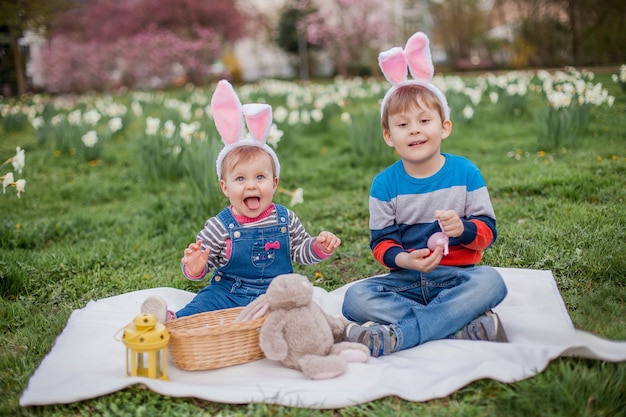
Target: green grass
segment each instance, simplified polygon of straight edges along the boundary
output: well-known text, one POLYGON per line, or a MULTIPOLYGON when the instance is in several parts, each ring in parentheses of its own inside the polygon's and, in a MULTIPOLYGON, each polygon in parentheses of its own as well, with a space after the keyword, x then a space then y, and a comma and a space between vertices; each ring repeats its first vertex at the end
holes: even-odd
MULTIPOLYGON (((32 373, 52 346, 72 311, 92 300, 150 287, 168 286, 197 292, 203 285, 183 279, 178 263, 183 249, 192 240, 209 215, 195 205, 192 186, 185 181, 149 181, 143 176, 132 131, 107 141, 103 160, 94 167, 70 155, 55 157, 51 146, 39 142, 29 127, 0 133, 0 160, 12 156, 16 145, 26 149, 26 191, 18 201, 12 189, 0 197, 0 329, 0 416, 138 416, 142 415, 333 416, 612 416, 626 416, 626 364, 570 358, 557 359, 535 377, 507 385, 490 380, 476 381, 445 398, 417 404, 390 397, 355 407, 322 411, 258 404, 235 406, 188 399, 163 397, 137 386, 93 400, 67 405, 21 408, 17 402, 32 373)), ((443 151, 466 155, 479 165, 488 183, 498 219, 499 239, 485 254, 484 262, 495 266, 551 269, 575 326, 609 339, 626 340, 626 258, 623 253, 626 235, 626 95, 604 75, 603 83, 617 99, 614 105, 593 111, 590 126, 575 149, 555 150, 544 155, 538 147, 532 113, 516 117, 500 113, 498 106, 485 105, 470 122, 456 122, 452 136, 444 142, 443 151), (507 155, 519 151, 520 159, 507 155)), ((384 270, 373 261, 369 248, 367 196, 372 177, 382 168, 373 161, 358 163, 342 124, 333 118, 326 129, 292 131, 284 136, 277 150, 282 162, 281 185, 287 189, 302 187, 305 191, 305 202, 293 208, 312 234, 324 229, 335 231, 344 242, 332 261, 297 269, 328 290, 384 270)), ((276 201, 288 205, 289 196, 277 194, 276 201)))

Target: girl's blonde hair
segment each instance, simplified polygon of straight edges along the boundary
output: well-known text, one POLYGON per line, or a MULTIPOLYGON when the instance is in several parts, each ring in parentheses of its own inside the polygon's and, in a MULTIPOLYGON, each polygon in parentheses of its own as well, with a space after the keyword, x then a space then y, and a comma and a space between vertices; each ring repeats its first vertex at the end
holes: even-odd
POLYGON ((228 153, 223 159, 221 169, 221 176, 220 180, 224 179, 225 175, 233 169, 239 164, 244 164, 249 162, 262 155, 266 155, 272 163, 272 172, 275 179, 276 177, 276 168, 274 160, 270 154, 260 147, 252 145, 244 145, 235 148, 228 153))
POLYGON ((389 116, 401 113, 405 113, 414 109, 433 109, 437 111, 443 122, 445 119, 444 110, 440 100, 430 89, 418 84, 409 84, 400 86, 388 97, 381 116, 381 124, 384 131, 389 131, 389 116))

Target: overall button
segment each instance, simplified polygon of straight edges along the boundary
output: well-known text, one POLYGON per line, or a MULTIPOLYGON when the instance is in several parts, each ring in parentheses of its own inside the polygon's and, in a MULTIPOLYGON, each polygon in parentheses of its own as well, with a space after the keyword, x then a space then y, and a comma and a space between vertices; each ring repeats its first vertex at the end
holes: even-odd
POLYGON ((285 233, 286 231, 286 227, 283 227, 279 230, 281 230, 281 233, 285 233))
POLYGON ((235 238, 239 238, 241 235, 242 234, 238 231, 235 231, 233 235, 234 235, 235 238))
POLYGON ((215 276, 214 280, 217 282, 221 281, 221 276, 217 275, 218 276, 215 276))

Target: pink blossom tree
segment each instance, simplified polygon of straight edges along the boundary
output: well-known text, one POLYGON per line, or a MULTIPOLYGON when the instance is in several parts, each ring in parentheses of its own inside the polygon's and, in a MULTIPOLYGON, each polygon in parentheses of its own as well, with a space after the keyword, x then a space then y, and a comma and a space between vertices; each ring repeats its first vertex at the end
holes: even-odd
POLYGON ((244 18, 231 0, 213 0, 209 2, 200 2, 192 0, 99 0, 87 3, 82 9, 75 9, 62 16, 52 28, 50 42, 42 52, 41 66, 46 78, 46 88, 52 91, 63 92, 99 91, 122 86, 146 88, 156 88, 179 82, 203 83, 215 72, 214 63, 219 57, 222 45, 241 36, 244 18))

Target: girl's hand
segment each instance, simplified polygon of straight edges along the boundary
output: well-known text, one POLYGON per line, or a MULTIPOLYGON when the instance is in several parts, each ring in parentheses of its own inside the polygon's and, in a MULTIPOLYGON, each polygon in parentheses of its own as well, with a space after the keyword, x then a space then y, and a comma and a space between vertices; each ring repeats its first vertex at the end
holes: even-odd
POLYGON ((447 236, 455 238, 461 236, 464 231, 464 226, 462 221, 457 213, 453 210, 436 210, 434 214, 438 220, 443 233, 447 236))
POLYGON ((327 254, 331 254, 341 245, 341 240, 337 236, 330 232, 326 231, 322 231, 316 239, 316 243, 323 252, 327 254))
POLYGON ((197 242, 189 244, 189 245, 184 251, 184 255, 180 262, 186 267, 187 271, 190 275, 195 276, 200 275, 204 270, 208 261, 209 253, 210 253, 209 249, 202 249, 202 240, 198 240, 197 242))

